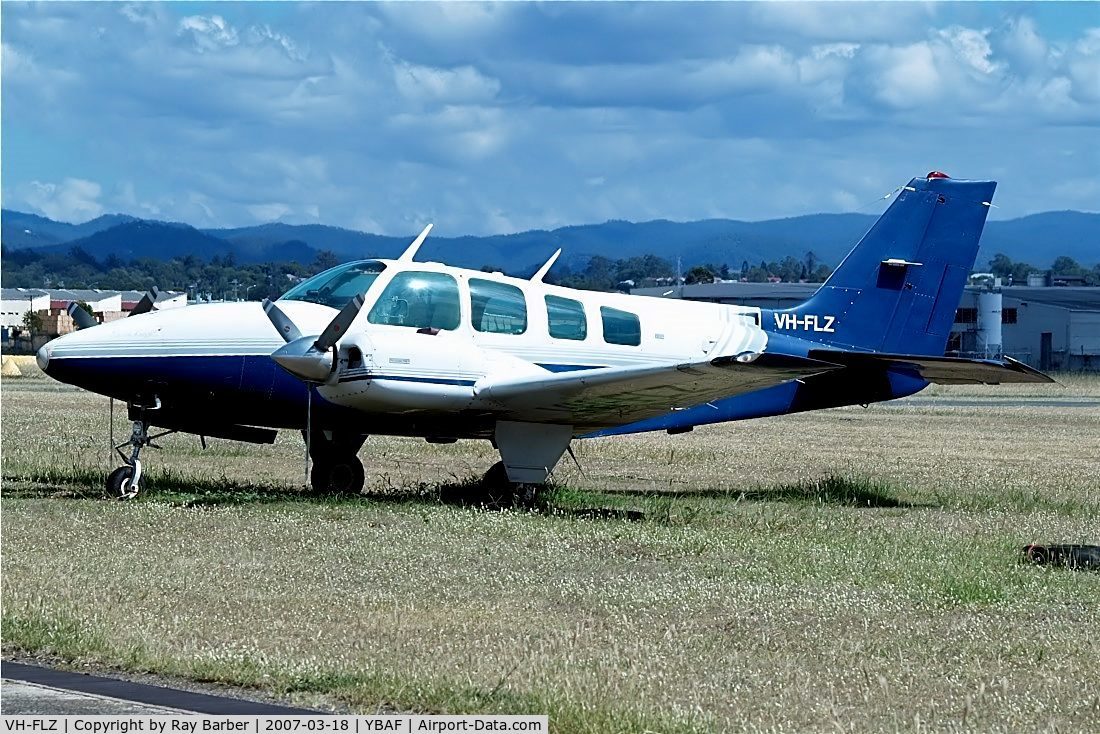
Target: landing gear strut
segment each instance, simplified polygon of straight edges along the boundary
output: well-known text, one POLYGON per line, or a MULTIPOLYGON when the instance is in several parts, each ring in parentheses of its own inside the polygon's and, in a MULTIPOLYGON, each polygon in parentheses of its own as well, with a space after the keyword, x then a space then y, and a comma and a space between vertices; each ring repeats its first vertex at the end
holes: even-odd
POLYGON ((131 438, 127 441, 114 447, 124 464, 111 472, 106 481, 106 492, 109 497, 119 500, 128 500, 134 498, 139 492, 142 475, 142 466, 139 456, 142 449, 147 445, 159 449, 153 440, 176 431, 169 430, 150 436, 148 423, 142 419, 133 420, 131 438), (131 446, 131 452, 128 457, 122 449, 127 446, 131 446))
POLYGON ((500 453, 502 461, 491 468, 483 481, 489 486, 509 490, 516 504, 533 504, 539 488, 545 483, 551 471, 568 448, 573 435, 573 429, 571 425, 541 424, 507 421, 497 421, 492 442, 500 453))

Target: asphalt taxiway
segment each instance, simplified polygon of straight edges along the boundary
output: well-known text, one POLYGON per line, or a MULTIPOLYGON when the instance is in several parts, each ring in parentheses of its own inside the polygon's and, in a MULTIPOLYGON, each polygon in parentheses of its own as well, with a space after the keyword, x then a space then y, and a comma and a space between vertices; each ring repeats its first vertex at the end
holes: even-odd
POLYGON ((320 712, 274 704, 183 690, 14 662, 4 660, 0 665, 0 715, 80 715, 99 714, 175 715, 184 714, 237 715, 312 715, 320 712))

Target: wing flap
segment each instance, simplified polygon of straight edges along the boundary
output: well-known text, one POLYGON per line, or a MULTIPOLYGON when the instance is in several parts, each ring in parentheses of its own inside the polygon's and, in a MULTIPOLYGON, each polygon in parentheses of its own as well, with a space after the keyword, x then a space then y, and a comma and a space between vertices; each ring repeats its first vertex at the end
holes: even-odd
POLYGON ((848 367, 871 367, 908 369, 916 372, 924 379, 935 384, 977 384, 1038 383, 1055 382, 1049 376, 1007 356, 1001 360, 927 356, 923 355, 885 354, 816 349, 809 352, 811 358, 828 361, 848 367))
POLYGON ((783 355, 747 353, 694 363, 657 363, 632 367, 620 367, 548 374, 542 376, 483 382, 476 387, 477 400, 485 407, 512 420, 565 423, 590 429, 638 421, 721 398, 751 392, 792 380, 840 368, 824 361, 783 355))

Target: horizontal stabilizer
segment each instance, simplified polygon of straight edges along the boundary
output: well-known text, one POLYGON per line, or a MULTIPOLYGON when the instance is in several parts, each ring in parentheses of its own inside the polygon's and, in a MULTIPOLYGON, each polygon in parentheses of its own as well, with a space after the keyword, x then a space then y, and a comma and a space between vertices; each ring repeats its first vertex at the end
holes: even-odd
POLYGON ((1051 377, 1007 356, 1001 360, 876 353, 850 352, 836 350, 816 349, 809 352, 811 358, 830 362, 854 368, 895 368, 915 371, 928 382, 940 384, 986 384, 1055 382, 1051 377))

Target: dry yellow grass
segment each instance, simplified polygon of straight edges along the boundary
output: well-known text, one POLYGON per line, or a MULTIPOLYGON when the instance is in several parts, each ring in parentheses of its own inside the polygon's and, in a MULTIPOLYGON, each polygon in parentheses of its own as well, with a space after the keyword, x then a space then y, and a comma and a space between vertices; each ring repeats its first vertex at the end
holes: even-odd
MULTIPOLYGON (((435 710, 548 711, 557 731, 879 730, 1082 731, 1100 728, 1099 574, 1020 565, 1019 546, 1031 541, 1100 542, 1100 409, 1033 406, 858 408, 712 427, 674 438, 660 434, 577 443, 584 476, 564 462, 556 478, 564 485, 540 511, 487 511, 436 502, 431 486, 480 473, 495 459, 487 445, 432 446, 409 440, 371 438, 362 454, 370 475, 368 499, 333 502, 299 499, 301 440, 288 432, 275 448, 218 443, 203 453, 193 438, 169 437, 163 452, 146 454, 162 492, 130 505, 80 498, 107 468, 106 401, 47 383, 3 383, 3 637, 5 648, 288 691, 304 702, 339 700, 361 711, 389 707, 435 710), (205 504, 223 478, 245 487, 241 504, 205 504), (830 474, 856 479, 832 484, 815 490, 830 474)), ((1068 394, 1090 398, 1091 383, 1068 394)))

